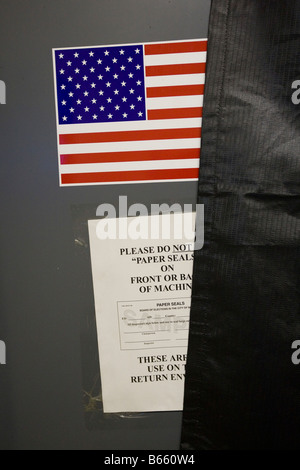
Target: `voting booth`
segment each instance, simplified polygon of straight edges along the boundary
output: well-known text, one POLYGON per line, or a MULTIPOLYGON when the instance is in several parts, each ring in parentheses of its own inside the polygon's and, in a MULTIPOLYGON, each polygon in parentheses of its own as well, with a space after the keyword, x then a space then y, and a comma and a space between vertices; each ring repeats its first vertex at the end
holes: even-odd
POLYGON ((1 182, 0 285, 0 450, 101 450, 107 452, 99 463, 136 466, 140 464, 198 464, 202 450, 298 450, 300 441, 299 198, 299 71, 300 1, 264 0, 10 0, 0 5, 0 178, 1 182), (144 461, 132 451, 144 451, 144 461))
POLYGON ((0 88, 2 212, 1 249, 1 367, 0 371, 1 405, 0 446, 4 449, 180 449, 180 440, 193 266, 192 239, 184 234, 173 233, 182 217, 195 211, 199 165, 210 0, 164 1, 132 0, 42 1, 22 2, 15 0, 1 6, 1 27, 0 88), (147 238, 147 223, 152 220, 155 231, 168 214, 171 233, 147 238), (126 232, 127 236, 103 236, 116 228, 126 232), (142 218, 145 226, 137 227, 142 218), (123 228, 127 220, 129 232, 123 228))

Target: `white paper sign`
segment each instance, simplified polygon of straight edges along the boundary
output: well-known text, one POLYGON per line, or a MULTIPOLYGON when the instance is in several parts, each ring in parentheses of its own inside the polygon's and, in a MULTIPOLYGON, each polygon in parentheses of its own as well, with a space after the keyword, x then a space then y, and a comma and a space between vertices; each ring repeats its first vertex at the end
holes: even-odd
MULTIPOLYGON (((111 239, 99 239, 99 220, 90 220, 89 231, 97 326, 104 412, 137 412, 181 410, 183 406, 184 380, 188 338, 192 283, 193 259, 193 244, 183 236, 180 240, 174 238, 153 240, 111 239)), ((139 223, 143 217, 105 221, 108 225, 125 223, 139 223)), ((176 226, 181 214, 168 215, 176 226)), ((158 216, 148 216, 149 221, 158 216)), ((161 221, 165 216, 161 214, 161 221)))

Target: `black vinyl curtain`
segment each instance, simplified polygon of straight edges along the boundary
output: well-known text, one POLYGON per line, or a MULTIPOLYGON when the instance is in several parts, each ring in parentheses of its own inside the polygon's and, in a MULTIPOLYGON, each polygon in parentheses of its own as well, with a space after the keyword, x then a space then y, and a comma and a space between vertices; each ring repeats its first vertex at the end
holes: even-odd
POLYGON ((189 348, 181 449, 266 449, 300 449, 300 366, 292 362, 292 343, 300 338, 299 282, 300 242, 300 195, 299 191, 300 171, 300 105, 292 101, 293 83, 300 78, 300 0, 212 0, 208 48, 208 62, 203 121, 203 132, 198 202, 205 205, 205 247, 196 253, 189 348))

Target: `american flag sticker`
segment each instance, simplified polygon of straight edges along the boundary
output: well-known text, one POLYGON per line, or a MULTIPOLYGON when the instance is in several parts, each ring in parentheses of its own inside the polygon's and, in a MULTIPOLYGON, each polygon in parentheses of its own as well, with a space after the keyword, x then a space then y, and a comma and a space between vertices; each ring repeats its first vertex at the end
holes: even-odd
POLYGON ((186 41, 53 49, 60 186, 76 186, 105 184, 167 182, 197 180, 199 175, 202 114, 207 44, 206 38, 186 41))

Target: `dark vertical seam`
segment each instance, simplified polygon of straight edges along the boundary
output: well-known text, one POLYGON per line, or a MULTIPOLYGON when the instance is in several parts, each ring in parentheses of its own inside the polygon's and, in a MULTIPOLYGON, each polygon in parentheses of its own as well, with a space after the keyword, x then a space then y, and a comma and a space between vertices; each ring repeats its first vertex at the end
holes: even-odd
MULTIPOLYGON (((214 162, 214 180, 213 178, 214 186, 214 198, 217 193, 217 176, 216 178, 217 170, 217 160, 218 152, 220 149, 220 138, 221 128, 222 112, 224 108, 224 90, 225 86, 226 66, 226 62, 228 51, 229 27, 229 23, 230 11, 232 0, 227 0, 226 19, 225 30, 224 51, 223 58, 221 66, 222 74, 221 85, 219 93, 217 111, 217 136, 215 149, 214 162)), ((213 210, 212 219, 212 232, 214 231, 215 223, 215 211, 213 210)), ((213 208, 214 209, 215 204, 212 204, 213 208)))
MULTIPOLYGON (((211 221, 212 221, 211 226, 207 235, 210 240, 213 240, 213 233, 215 225, 214 223, 215 213, 214 209, 216 200, 215 196, 217 192, 216 175, 217 170, 216 166, 217 162, 217 151, 219 147, 219 138, 222 114, 222 100, 226 71, 226 63, 228 42, 229 20, 229 15, 231 3, 231 0, 226 0, 227 2, 225 25, 225 35, 223 47, 224 51, 221 68, 222 70, 222 75, 221 84, 217 101, 217 109, 216 116, 217 128, 216 130, 217 134, 215 150, 215 153, 213 157, 214 161, 214 177, 213 181, 214 185, 214 192, 212 196, 213 200, 212 208, 211 221)), ((208 364, 207 359, 209 356, 208 352, 209 350, 208 340, 209 332, 208 313, 207 308, 203 308, 204 314, 202 329, 202 344, 201 351, 199 358, 200 367, 202 371, 208 371, 208 364)), ((199 396, 199 409, 205 407, 205 399, 200 399, 203 394, 203 390, 199 390, 198 398, 199 396)), ((198 423, 199 429, 199 433, 202 437, 204 435, 204 431, 202 428, 202 422, 198 423)), ((208 304, 212 309, 212 299, 208 295, 208 304)), ((209 292, 209 285, 213 282, 212 278, 208 283, 206 288, 209 292)), ((192 296, 193 302, 193 306, 195 306, 195 298, 192 296)), ((213 0, 214 4, 219 0, 213 0)), ((214 271, 214 267, 212 267, 212 274, 214 271)), ((199 187, 199 194, 200 192, 200 185, 199 187)), ((191 322, 193 319, 191 316, 191 322)), ((200 184, 201 179, 199 181, 200 184)))
MULTIPOLYGON (((214 241, 214 237, 216 214, 215 208, 217 200, 216 198, 217 190, 217 172, 218 152, 220 145, 220 138, 219 140, 220 133, 223 105, 224 85, 226 73, 226 63, 228 43, 229 20, 229 16, 231 4, 231 0, 227 0, 226 16, 225 21, 224 53, 221 66, 222 74, 221 84, 219 92, 217 108, 217 130, 216 128, 217 135, 215 148, 214 161, 213 165, 214 169, 213 185, 214 191, 212 197, 212 201, 211 208, 212 212, 211 217, 211 224, 209 236, 210 240, 214 241)), ((202 366, 203 370, 209 371, 207 358, 210 357, 209 350, 208 335, 209 337, 209 316, 208 309, 204 309, 204 321, 203 342, 202 346, 203 354, 200 358, 200 362, 202 366)), ((214 274, 216 267, 213 261, 212 265, 211 274, 212 278, 207 282, 212 286, 214 282, 214 274)), ((210 293, 208 303, 210 312, 212 311, 213 305, 213 300, 210 293)), ((213 449, 215 447, 211 442, 207 448, 213 449)), ((205 435, 204 430, 203 430, 201 435, 205 435)), ((205 400, 203 400, 202 406, 204 406, 205 400)), ((207 287, 209 291, 209 285, 207 287)))

